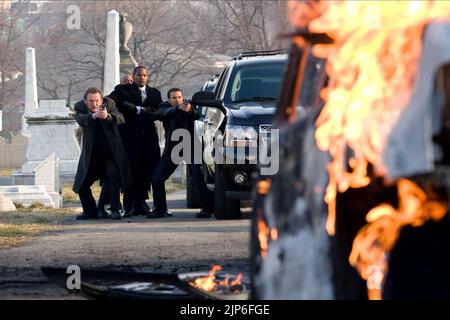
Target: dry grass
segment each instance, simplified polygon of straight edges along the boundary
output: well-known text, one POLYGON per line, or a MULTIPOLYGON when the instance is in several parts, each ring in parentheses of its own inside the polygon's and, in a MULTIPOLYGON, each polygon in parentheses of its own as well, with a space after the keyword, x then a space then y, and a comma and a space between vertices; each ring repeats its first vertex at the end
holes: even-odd
POLYGON ((42 205, 35 204, 28 208, 21 208, 13 212, 0 213, 0 249, 2 249, 21 244, 27 241, 32 237, 46 231, 54 229, 66 219, 71 216, 75 215, 75 211, 68 209, 51 209, 43 207, 42 205))
MULTIPOLYGON (((65 204, 78 204, 80 203, 78 194, 77 194, 72 190, 73 184, 71 183, 67 183, 62 186, 62 190, 63 202, 65 204)), ((94 198, 98 199, 99 196, 101 191, 101 187, 97 181, 93 184, 91 188, 94 198)))
POLYGON ((2 168, 4 169, 0 169, 0 176, 10 176, 15 169, 9 168, 2 168))
MULTIPOLYGON (((33 203, 30 207, 26 208, 16 203, 17 211, 2 213, 0 215, 0 249, 2 249, 22 244, 29 240, 34 236, 38 235, 43 232, 54 229, 65 221, 69 217, 75 216, 76 212, 67 208, 59 209, 45 208, 41 203, 33 203)), ((72 191, 72 184, 64 184, 62 190, 64 204, 79 204, 79 198, 77 194, 72 191)), ((184 189, 186 185, 170 182, 166 182, 166 192, 168 193, 184 189)), ((98 199, 101 189, 97 181, 92 187, 94 197, 98 199)), ((148 194, 151 198, 151 193, 148 194)))

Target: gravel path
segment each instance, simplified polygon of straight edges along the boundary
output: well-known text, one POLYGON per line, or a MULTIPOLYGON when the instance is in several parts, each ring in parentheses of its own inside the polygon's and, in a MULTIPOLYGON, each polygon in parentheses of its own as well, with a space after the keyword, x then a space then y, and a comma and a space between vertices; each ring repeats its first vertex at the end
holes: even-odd
POLYGON ((108 268, 122 270, 131 268, 138 271, 158 271, 171 272, 195 270, 209 270, 212 264, 221 264, 224 269, 235 271, 248 271, 250 224, 249 215, 244 213, 244 219, 236 220, 196 219, 195 214, 199 209, 185 209, 184 190, 168 195, 168 205, 174 214, 173 218, 149 219, 142 217, 134 217, 118 221, 106 220, 78 221, 70 220, 58 230, 44 233, 24 245, 0 251, 0 299, 79 299, 80 297, 72 295, 47 280, 40 270, 40 266, 56 266, 65 268, 69 265, 75 264, 82 268, 108 268))

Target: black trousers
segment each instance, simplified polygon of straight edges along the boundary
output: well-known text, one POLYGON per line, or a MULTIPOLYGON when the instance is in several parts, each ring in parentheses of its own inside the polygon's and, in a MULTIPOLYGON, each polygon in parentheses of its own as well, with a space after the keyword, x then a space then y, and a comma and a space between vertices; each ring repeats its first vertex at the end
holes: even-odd
MULTIPOLYGON (((109 196, 109 192, 107 184, 104 180, 101 184, 102 188, 101 187, 101 192, 99 196, 98 203, 97 205, 99 210, 102 209, 104 209, 104 207, 106 204, 110 204, 109 196)), ((119 208, 121 211, 122 207, 122 206, 120 202, 119 203, 119 208)))
POLYGON ((79 191, 79 195, 83 210, 86 215, 93 216, 97 216, 97 207, 91 189, 92 184, 99 179, 104 179, 106 186, 106 191, 111 207, 111 211, 118 211, 120 208, 120 197, 119 193, 120 191, 119 172, 113 159, 109 157, 104 158, 93 156, 87 173, 82 185, 79 191))
POLYGON ((201 205, 203 210, 207 212, 214 213, 214 193, 207 188, 206 183, 204 179, 203 173, 201 171, 201 164, 189 164, 190 173, 192 178, 192 180, 194 187, 198 192, 200 196, 201 205))
MULTIPOLYGON (((133 154, 129 157, 129 161, 137 161, 131 166, 133 177, 133 185, 128 188, 124 192, 124 209, 126 213, 128 213, 133 210, 137 212, 141 212, 145 210, 143 204, 148 197, 149 186, 151 177, 159 161, 159 148, 152 148, 152 150, 148 150, 148 145, 142 142, 141 147, 126 151, 133 154)), ((163 191, 165 195, 164 185, 163 187, 163 191)), ((159 187, 155 186, 155 190, 159 187)))
POLYGON ((153 199, 155 210, 160 212, 167 210, 167 206, 165 188, 164 183, 176 169, 178 166, 178 164, 173 163, 169 153, 164 152, 155 170, 151 181, 153 190, 153 199))
MULTIPOLYGON (((212 192, 208 190, 200 169, 200 165, 192 164, 187 164, 190 166, 190 170, 194 186, 202 196, 201 197, 202 206, 203 210, 212 213, 214 210, 214 204, 213 202, 214 196, 212 192)), ((173 162, 170 155, 172 153, 165 150, 154 173, 152 180, 152 184, 163 185, 167 179, 171 176, 178 166, 179 164, 173 162)), ((167 210, 166 194, 154 190, 153 194, 155 207, 157 211, 160 210, 164 211, 167 210)))

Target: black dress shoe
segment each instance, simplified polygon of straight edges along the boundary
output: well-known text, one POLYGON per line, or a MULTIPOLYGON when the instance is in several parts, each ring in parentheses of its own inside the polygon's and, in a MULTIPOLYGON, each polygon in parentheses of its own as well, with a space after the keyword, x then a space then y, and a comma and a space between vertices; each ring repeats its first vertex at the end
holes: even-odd
POLYGON ((76 220, 85 220, 94 219, 98 219, 98 216, 96 215, 89 215, 85 213, 83 213, 81 214, 76 216, 76 220))
POLYGON ((210 218, 212 215, 212 213, 202 210, 200 212, 196 214, 196 218, 210 218))
POLYGON ((110 218, 110 215, 104 210, 99 209, 98 212, 98 216, 101 220, 102 219, 110 218))
POLYGON ((173 216, 172 212, 168 210, 162 211, 156 211, 155 207, 153 207, 150 212, 151 213, 157 212, 161 212, 165 215, 163 216, 169 217, 173 217, 173 216))
POLYGON ((145 200, 143 200, 142 205, 146 211, 150 211, 150 209, 148 205, 145 200))
POLYGON ((124 211, 123 216, 125 218, 130 218, 133 216, 129 213, 131 212, 128 212, 124 211))
POLYGON ((146 208, 147 207, 142 205, 137 207, 136 207, 131 210, 130 214, 133 216, 144 215, 148 214, 150 211, 146 208))
POLYGON ((112 211, 111 216, 112 220, 121 220, 121 214, 117 211, 112 211))
POLYGON ((165 217, 165 216, 164 212, 156 211, 152 211, 146 214, 147 219, 148 218, 151 219, 157 218, 161 218, 165 217))

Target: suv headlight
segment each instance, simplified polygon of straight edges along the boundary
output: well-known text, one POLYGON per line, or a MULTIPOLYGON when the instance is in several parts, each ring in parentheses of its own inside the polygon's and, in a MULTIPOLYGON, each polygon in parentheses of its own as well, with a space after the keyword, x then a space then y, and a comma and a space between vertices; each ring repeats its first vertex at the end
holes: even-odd
POLYGON ((231 125, 226 127, 225 134, 225 146, 230 147, 247 147, 245 146, 253 147, 257 146, 258 133, 253 127, 249 126, 243 126, 231 125))

